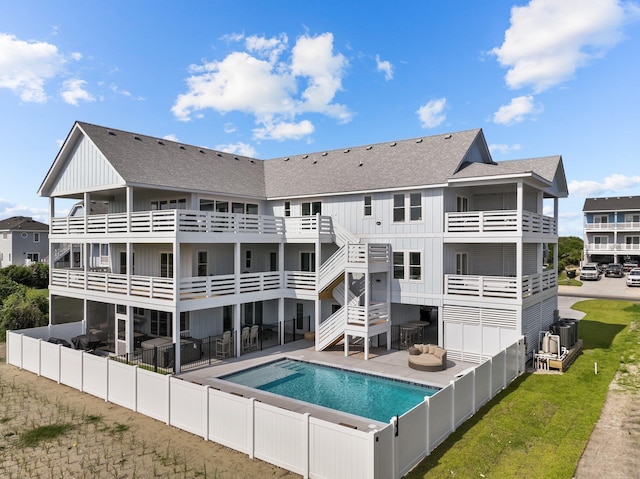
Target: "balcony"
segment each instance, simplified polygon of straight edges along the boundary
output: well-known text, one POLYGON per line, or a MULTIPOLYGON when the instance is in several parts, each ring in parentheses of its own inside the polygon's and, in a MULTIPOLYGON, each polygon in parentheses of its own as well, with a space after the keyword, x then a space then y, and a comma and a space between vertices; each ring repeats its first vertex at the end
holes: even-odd
POLYGON ((584 245, 588 255, 589 254, 612 254, 616 253, 633 255, 640 254, 640 244, 612 243, 588 243, 584 245))
POLYGON ((453 212, 445 213, 445 232, 450 233, 495 233, 516 232, 557 235, 557 222, 555 218, 526 211, 519 214, 517 210, 497 210, 495 211, 481 211, 453 212))
POLYGON ((333 235, 331 217, 323 216, 289 217, 285 218, 273 216, 182 210, 161 210, 111 214, 56 218, 51 219, 50 235, 118 234, 141 233, 145 234, 152 233, 172 234, 179 233, 247 233, 269 235, 285 235, 289 238, 317 238, 321 235, 333 235))
POLYGON ((520 279, 515 277, 489 276, 457 275, 445 275, 445 294, 454 295, 469 296, 481 298, 502 298, 515 299, 526 298, 557 286, 557 274, 552 269, 539 274, 525 275, 520 279))
POLYGON ((589 232, 598 231, 640 231, 640 222, 631 222, 609 223, 585 223, 585 230, 589 232))
MULTIPOLYGON (((156 277, 132 275, 128 284, 127 275, 95 271, 86 272, 82 270, 70 269, 52 269, 50 285, 59 287, 113 294, 174 301, 174 279, 156 277)), ((201 299, 227 295, 276 290, 283 288, 279 272, 259 272, 238 274, 238 284, 236 288, 236 275, 232 274, 201 277, 191 277, 181 278, 178 282, 178 295, 180 300, 201 299)), ((291 271, 286 271, 284 275, 285 289, 297 290, 315 293, 316 285, 316 276, 315 272, 291 271)))

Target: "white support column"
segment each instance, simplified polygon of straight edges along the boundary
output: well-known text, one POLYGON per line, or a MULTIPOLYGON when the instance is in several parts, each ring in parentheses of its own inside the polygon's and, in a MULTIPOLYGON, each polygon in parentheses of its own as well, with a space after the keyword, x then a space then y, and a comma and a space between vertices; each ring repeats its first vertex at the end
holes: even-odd
MULTIPOLYGON (((284 344, 285 340, 284 331, 285 327, 284 323, 285 319, 285 310, 284 297, 280 296, 278 302, 279 344, 284 344)), ((278 269, 280 276, 280 282, 282 290, 286 289, 285 278, 285 260, 284 243, 280 242, 278 248, 278 269)))
POLYGON ((242 270, 241 267, 241 243, 237 242, 234 245, 234 293, 239 295, 240 291, 240 275, 242 270))
POLYGON ((127 344, 126 353, 133 353, 135 349, 134 338, 134 320, 133 307, 128 304, 126 312, 127 314, 126 324, 125 337, 127 344))
MULTIPOLYGON (((321 243, 319 237, 315 244, 315 270, 316 292, 316 298, 314 302, 314 317, 314 330, 316 333, 316 343, 317 345, 318 338, 317 334, 320 328, 321 314, 321 302, 319 298, 319 290, 318 292, 319 278, 320 270, 322 261, 321 260, 321 243)), ((318 228, 320 224, 320 215, 317 213, 316 217, 318 228)))
MULTIPOLYGON (((49 201, 49 231, 47 237, 51 236, 53 220, 55 216, 55 198, 50 196, 49 201)), ((51 272, 55 265, 54 262, 54 252, 53 243, 48 239, 49 263, 49 269, 50 273, 49 280, 49 287, 51 282, 51 272)), ((49 303, 48 307, 49 319, 49 327, 51 327, 53 318, 52 295, 53 294, 49 293, 49 303)))
POLYGON ((178 287, 181 275, 180 268, 180 245, 177 239, 173 241, 173 270, 174 292, 174 298, 173 302, 174 306, 172 311, 173 317, 173 341, 175 345, 175 357, 174 355, 175 373, 177 374, 181 372, 181 358, 180 323, 179 293, 178 287))
POLYGON ((370 283, 371 277, 368 269, 365 273, 365 304, 364 308, 365 324, 364 352, 364 359, 368 361, 369 351, 369 312, 371 297, 371 285, 370 283))
POLYGON ((233 311, 233 321, 234 327, 235 345, 236 357, 240 357, 241 355, 241 311, 240 309, 242 304, 238 303, 234 304, 233 311))
POLYGON ((88 230, 88 216, 90 216, 90 211, 91 205, 90 194, 89 192, 85 192, 83 196, 84 210, 84 233, 87 234, 88 230))
MULTIPOLYGON (((554 246, 554 254, 553 263, 555 270, 556 274, 558 274, 558 250, 559 244, 557 240, 554 246)), ((556 227, 556 237, 558 233, 557 228, 558 221, 559 207, 558 209, 559 203, 558 198, 554 198, 554 216, 556 227)))
POLYGON ((127 232, 130 233, 131 231, 131 215, 134 209, 133 206, 133 188, 130 186, 126 186, 126 202, 127 224, 127 232))
POLYGON ((522 299, 523 260, 523 212, 524 214, 523 205, 524 201, 523 200, 524 186, 522 181, 518 181, 517 186, 517 205, 518 227, 518 233, 516 247, 516 276, 518 284, 519 285, 517 295, 518 299, 522 299))

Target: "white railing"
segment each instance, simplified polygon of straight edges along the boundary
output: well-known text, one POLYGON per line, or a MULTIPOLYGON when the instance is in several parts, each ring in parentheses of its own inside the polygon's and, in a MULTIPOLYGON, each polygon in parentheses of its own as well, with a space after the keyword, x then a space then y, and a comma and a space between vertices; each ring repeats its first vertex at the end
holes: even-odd
POLYGON ((388 311, 386 303, 370 303, 368 310, 368 322, 366 315, 366 308, 363 306, 348 306, 347 311, 347 320, 350 325, 356 325, 365 326, 367 323, 370 324, 381 322, 389 319, 388 311))
POLYGON ((335 237, 335 243, 340 247, 341 247, 349 243, 359 243, 360 239, 342 226, 338 223, 332 220, 333 229, 335 237))
POLYGON ((316 340, 316 350, 321 351, 343 335, 346 324, 346 308, 342 307, 332 315, 320 324, 316 340))
POLYGON ((284 226, 287 237, 299 238, 314 237, 318 237, 318 235, 331 235, 333 232, 330 216, 324 216, 316 215, 314 216, 290 217, 284 217, 284 226))
POLYGON ((627 252, 636 251, 640 251, 640 244, 613 243, 598 243, 600 244, 593 243, 589 243, 585 245, 586 251, 599 251, 603 252, 610 251, 610 252, 617 251, 623 251, 627 252))
POLYGON ((315 272, 297 271, 285 271, 285 288, 290 289, 304 290, 311 291, 315 291, 316 287, 316 276, 315 272))
POLYGON ((318 278, 318 290, 321 291, 333 282, 338 276, 344 272, 348 245, 345 245, 340 248, 328 259, 321 266, 318 278))
POLYGON ((555 218, 535 213, 524 211, 519 215, 517 210, 497 210, 493 211, 483 211, 451 212, 445 213, 445 231, 452 233, 504 232, 518 232, 521 227, 522 232, 550 234, 557 234, 557 222, 555 218))
POLYGON ((589 231, 592 230, 635 230, 640 231, 640 222, 624 222, 616 223, 613 222, 609 223, 585 223, 585 229, 589 231))
MULTIPOLYGON (((274 234, 279 235, 285 233, 285 222, 283 218, 274 216, 212 212, 188 210, 162 210, 125 213, 121 213, 75 217, 52 218, 50 229, 51 235, 85 234, 142 233, 162 233, 185 232, 210 233, 243 233, 274 234)), ((297 218, 287 218, 294 231, 314 232, 316 236, 320 232, 330 234, 331 230, 330 217, 306 217, 301 219, 297 218)))
MULTIPOLYGON (((328 422, 305 413, 291 411, 261 402, 252 397, 244 397, 167 375, 163 376, 140 368, 47 342, 32 335, 32 329, 18 332, 7 331, 6 350, 7 363, 152 418, 193 434, 286 469, 304 477, 346 479, 398 479, 404 476, 470 417, 524 372, 525 346, 523 337, 494 356, 457 376, 447 385, 398 418, 391 418, 389 424, 363 431, 328 422)), ((56 333, 58 338, 69 339, 56 333)))
POLYGON ((445 294, 450 294, 480 297, 490 297, 509 298, 516 299, 520 297, 526 297, 533 295, 557 286, 557 273, 553 270, 549 270, 539 274, 528 275, 522 276, 521 287, 519 278, 514 277, 488 276, 456 275, 445 275, 445 294), (520 287, 522 292, 520 296, 518 293, 520 287))

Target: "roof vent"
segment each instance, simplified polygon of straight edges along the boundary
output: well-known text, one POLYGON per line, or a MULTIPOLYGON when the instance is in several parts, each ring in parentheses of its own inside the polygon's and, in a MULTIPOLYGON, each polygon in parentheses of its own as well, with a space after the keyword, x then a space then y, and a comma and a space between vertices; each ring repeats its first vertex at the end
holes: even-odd
POLYGON ((222 154, 219 152, 217 152, 217 156, 220 157, 222 157, 222 154))
POLYGON ((108 134, 112 136, 116 136, 115 132, 111 131, 108 131, 108 134))
POLYGON ((328 152, 324 152, 323 151, 322 156, 327 156, 328 154, 328 152))
POLYGON ((366 150, 370 150, 374 147, 370 145, 371 146, 367 146, 366 149, 366 150))
POLYGON ((449 134, 445 136, 444 139, 449 139, 453 136, 450 134, 449 134))
POLYGON ((284 159, 284 161, 288 161, 291 159, 288 157, 284 159))
POLYGON ((136 140, 141 141, 141 138, 138 136, 134 136, 135 141, 136 140))
POLYGON ((162 145, 166 144, 162 141, 158 140, 157 143, 161 145, 162 145))
POLYGON ((346 153, 350 152, 350 149, 346 149, 345 151, 344 149, 344 153, 346 153))
POLYGON ((204 150, 200 149, 199 152, 203 154, 205 153, 204 150))
POLYGON ((251 164, 252 163, 254 163, 256 162, 252 159, 250 159, 251 164))
POLYGON ((416 140, 416 143, 420 143, 424 140, 422 138, 418 138, 420 139, 416 140))
POLYGON ((397 142, 394 142, 389 145, 391 147, 395 147, 397 144, 397 142))
POLYGON ((360 167, 364 166, 363 165, 362 161, 360 161, 358 166, 360 167))
POLYGON ((301 158, 306 159, 310 156, 309 155, 305 155, 301 158))
POLYGON ((313 162, 313 164, 316 164, 317 163, 317 159, 314 159, 313 162))
POLYGON ((179 148, 183 150, 186 150, 186 148, 182 145, 181 144, 179 148))
POLYGON ((239 158, 236 156, 234 156, 234 159, 238 161, 239 161, 239 158))

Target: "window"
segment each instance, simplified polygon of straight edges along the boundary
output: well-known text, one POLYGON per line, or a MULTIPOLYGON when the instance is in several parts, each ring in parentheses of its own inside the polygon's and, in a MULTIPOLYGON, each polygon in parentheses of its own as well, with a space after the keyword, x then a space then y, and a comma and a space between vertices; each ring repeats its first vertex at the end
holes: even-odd
POLYGON ((250 302, 244 304, 244 324, 253 325, 263 325, 263 304, 260 300, 259 302, 250 302))
POLYGON ((197 267, 197 276, 202 277, 208 275, 208 256, 207 251, 201 251, 197 253, 197 258, 198 262, 197 267))
POLYGON ((145 308, 133 307, 133 311, 134 317, 139 317, 144 318, 145 316, 145 308))
POLYGON ((627 246, 635 246, 635 247, 630 249, 637 249, 638 245, 640 245, 640 237, 638 236, 627 236, 625 240, 627 246))
POLYGON ((2 239, 5 240, 7 239, 7 233, 2 233, 2 239))
POLYGON ((237 214, 244 214, 245 212, 245 207, 244 203, 239 203, 233 202, 232 205, 232 213, 237 214))
POLYGON ((189 312, 181 312, 180 315, 180 332, 182 333, 189 332, 190 330, 190 319, 189 312))
POLYGON ((404 194, 393 194, 393 222, 405 222, 405 198, 404 194))
POLYGON ((302 330, 304 327, 304 307, 303 303, 296 303, 296 330, 302 330))
POLYGON ((126 305, 125 305, 120 304, 116 305, 116 313, 126 315, 127 309, 126 305))
POLYGON ((213 200, 201 199, 200 202, 200 211, 215 211, 215 201, 213 200))
POLYGON ((599 245, 607 245, 608 243, 608 237, 606 236, 596 236, 592 239, 594 239, 594 244, 599 245))
MULTIPOLYGON (((126 268, 127 266, 127 256, 126 251, 122 251, 124 252, 120 252, 120 274, 127 274, 126 268)), ((133 252, 132 254, 132 269, 130 273, 131 274, 135 274, 135 266, 134 268, 135 260, 135 256, 133 252)))
POLYGON ((245 268, 249 269, 251 268, 252 252, 249 250, 248 249, 245 253, 245 268))
POLYGON ((169 312, 153 310, 151 312, 150 324, 151 326, 150 335, 157 336, 172 337, 172 314, 169 312))
POLYGON ((456 199, 456 211, 459 212, 465 212, 469 211, 469 203, 468 198, 459 196, 456 199))
POLYGON ((405 279, 404 270, 404 252, 393 252, 393 279, 405 279))
POLYGON ((421 273, 422 269, 421 260, 421 252, 409 252, 409 280, 421 280, 421 273))
POLYGON ((126 338, 126 320, 124 319, 118 319, 118 330, 117 328, 118 336, 118 340, 125 340, 126 338))
POLYGON ((300 257, 300 265, 301 271, 310 272, 315 272, 315 252, 301 252, 300 257))
POLYGON ((26 253, 26 258, 28 262, 38 262, 39 260, 39 253, 26 253))
POLYGON ((34 233, 33 239, 34 243, 39 243, 40 241, 40 233, 36 233, 38 232, 34 233))
POLYGON ((275 252, 270 252, 270 271, 278 271, 278 262, 277 253, 275 252))
POLYGON ((372 199, 371 195, 365 195, 364 198, 364 210, 363 212, 364 216, 371 216, 372 214, 372 199))
POLYGON ((456 253, 456 275, 468 275, 468 253, 456 253))
POLYGON ((422 220, 422 207, 421 202, 422 198, 421 193, 410 193, 410 221, 417 221, 422 220))
POLYGON ((284 216, 288 217, 291 216, 291 202, 289 201, 285 201, 284 204, 284 216))
POLYGON ((156 210, 165 210, 182 209, 186 209, 186 198, 179 198, 181 199, 161 200, 157 200, 151 201, 151 210, 155 211, 156 210))
POLYGON ((101 244, 100 247, 100 262, 101 266, 108 266, 109 264, 109 245, 107 244, 101 244))
POLYGON ((258 213, 258 205, 256 204, 252 204, 248 203, 247 205, 246 203, 246 213, 249 214, 257 215, 258 213))
POLYGON ((229 212, 229 206, 227 201, 216 201, 216 212, 225 213, 229 212))
POLYGON ((393 278, 403 280, 409 279, 410 280, 422 280, 422 273, 421 252, 409 251, 404 252, 398 251, 393 253, 393 278))
POLYGON ((594 221, 596 224, 600 224, 601 223, 605 224, 609 222, 609 218, 608 215, 598 215, 594 216, 594 221))
POLYGON ((169 278, 173 278, 173 253, 161 253, 160 277, 169 278))
POLYGON ((640 222, 640 214, 626 214, 625 217, 625 222, 631 222, 636 223, 640 222))
POLYGON ((322 214, 321 211, 321 202, 306 202, 302 203, 302 216, 312 216, 318 214, 322 214))

